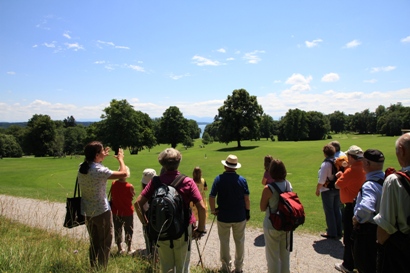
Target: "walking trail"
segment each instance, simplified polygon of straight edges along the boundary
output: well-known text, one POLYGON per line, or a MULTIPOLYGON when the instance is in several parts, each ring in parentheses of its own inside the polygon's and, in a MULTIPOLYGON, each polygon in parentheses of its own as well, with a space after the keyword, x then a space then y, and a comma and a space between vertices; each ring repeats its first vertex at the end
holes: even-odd
MULTIPOLYGON (((77 238, 83 238, 88 241, 88 235, 84 225, 70 229, 64 228, 62 225, 65 215, 65 203, 60 203, 0 195, 0 215, 15 220, 24 224, 43 229, 48 232, 52 233, 56 233, 77 238)), ((343 254, 343 245, 341 241, 322 238, 319 234, 316 235, 299 232, 297 229, 294 233, 293 253, 291 251, 291 272, 337 272, 334 268, 335 263, 341 262, 343 254)), ((264 249, 265 244, 263 236, 263 230, 258 228, 246 228, 246 235, 244 265, 244 272, 267 272, 267 268, 264 249)), ((219 256, 219 241, 217 233, 217 227, 216 220, 211 229, 213 215, 208 219, 207 228, 210 233, 204 252, 202 252, 208 234, 198 241, 199 246, 205 267, 215 269, 220 267, 219 256)), ((132 244, 133 248, 141 251, 145 249, 145 243, 142 232, 142 226, 137 217, 134 217, 134 227, 135 229, 132 244)), ((193 242, 191 250, 191 265, 195 265, 199 262, 199 257, 196 244, 193 242)), ((234 258, 234 245, 232 237, 230 242, 232 259, 234 258)), ((113 250, 117 247, 113 244, 113 250)))

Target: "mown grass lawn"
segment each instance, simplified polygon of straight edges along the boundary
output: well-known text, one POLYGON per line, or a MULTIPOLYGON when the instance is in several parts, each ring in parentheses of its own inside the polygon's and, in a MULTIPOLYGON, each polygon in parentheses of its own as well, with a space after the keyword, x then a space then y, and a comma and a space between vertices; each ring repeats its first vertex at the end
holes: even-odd
MULTIPOLYGON (((288 172, 288 179, 299 196, 305 208, 306 216, 306 223, 299 229, 310 232, 319 232, 325 229, 325 221, 320 197, 315 197, 315 189, 317 181, 317 171, 323 159, 322 148, 330 140, 293 142, 273 142, 269 140, 253 141, 242 141, 242 148, 237 149, 235 141, 229 144, 213 143, 201 148, 201 140, 196 140, 194 147, 186 149, 181 146, 176 147, 181 151, 183 157, 179 170, 192 177, 192 171, 195 166, 200 166, 210 190, 214 177, 224 171, 221 162, 231 153, 237 155, 242 167, 237 171, 247 179, 251 194, 251 215, 250 226, 261 227, 264 213, 259 211, 259 201, 263 187, 261 183, 263 172, 263 159, 265 155, 270 154, 284 162, 288 172)), ((2 178, 0 185, 0 194, 4 194, 63 202, 67 196, 72 196, 77 169, 83 158, 79 157, 51 158, 53 157, 41 158, 28 157, 15 159, 5 158, 0 161, 0 171, 2 178)), ((343 152, 351 145, 358 145, 364 150, 370 148, 380 149, 386 156, 385 167, 392 166, 399 168, 395 155, 395 146, 396 137, 385 137, 378 135, 343 135, 333 135, 333 140, 338 140, 341 144, 343 152)), ((159 172, 160 166, 157 160, 158 154, 168 145, 159 145, 150 150, 141 151, 138 155, 129 155, 126 151, 125 161, 131 171, 131 176, 129 180, 135 187, 137 192, 141 190, 140 181, 143 169, 148 168, 154 168, 159 172)), ((110 155, 103 163, 108 167, 114 169, 118 169, 118 162, 110 155)))

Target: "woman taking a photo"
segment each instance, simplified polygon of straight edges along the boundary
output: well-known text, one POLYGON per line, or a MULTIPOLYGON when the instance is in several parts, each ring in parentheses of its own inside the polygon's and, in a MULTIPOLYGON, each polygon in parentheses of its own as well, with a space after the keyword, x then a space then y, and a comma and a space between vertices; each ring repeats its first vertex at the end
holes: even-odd
POLYGON ((80 166, 78 174, 78 182, 80 186, 82 199, 81 200, 81 206, 82 214, 86 216, 86 225, 90 240, 89 256, 90 262, 92 268, 106 268, 108 262, 112 240, 113 226, 111 209, 106 194, 106 189, 107 179, 118 179, 127 177, 126 167, 123 160, 124 156, 123 150, 119 149, 118 155, 113 156, 118 160, 120 166, 118 171, 113 171, 102 165, 104 158, 109 155, 109 147, 104 148, 101 142, 94 141, 86 145, 84 150, 85 160, 80 166))

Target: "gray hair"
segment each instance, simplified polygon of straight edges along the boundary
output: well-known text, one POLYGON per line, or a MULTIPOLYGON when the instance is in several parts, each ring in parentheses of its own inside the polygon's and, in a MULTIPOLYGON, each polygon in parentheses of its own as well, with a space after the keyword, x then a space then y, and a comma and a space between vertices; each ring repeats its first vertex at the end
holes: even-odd
POLYGON ((158 159, 159 163, 168 171, 174 171, 178 169, 181 159, 182 161, 182 156, 180 152, 177 150, 173 148, 167 148, 159 154, 158 159))

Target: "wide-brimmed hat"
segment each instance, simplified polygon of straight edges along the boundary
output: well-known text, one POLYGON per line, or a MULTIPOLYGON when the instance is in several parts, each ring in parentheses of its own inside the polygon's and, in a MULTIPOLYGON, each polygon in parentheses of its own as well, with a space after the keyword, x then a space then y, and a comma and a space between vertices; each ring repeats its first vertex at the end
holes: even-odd
POLYGON ((241 166, 241 165, 238 161, 237 156, 233 155, 227 155, 229 156, 225 159, 227 160, 221 160, 221 163, 225 166, 229 168, 236 169, 240 168, 241 166))
POLYGON ((361 148, 355 145, 351 145, 353 146, 350 146, 348 150, 344 153, 356 156, 359 158, 363 158, 363 152, 361 148))
POLYGON ((141 183, 145 184, 145 185, 149 183, 152 178, 156 175, 156 171, 154 169, 148 168, 146 169, 144 169, 143 174, 141 181, 141 183))

